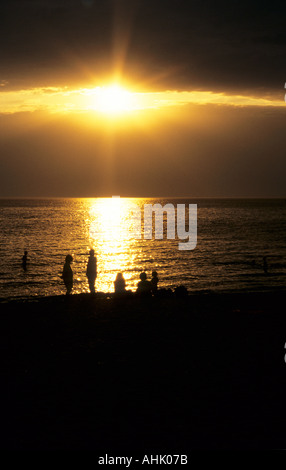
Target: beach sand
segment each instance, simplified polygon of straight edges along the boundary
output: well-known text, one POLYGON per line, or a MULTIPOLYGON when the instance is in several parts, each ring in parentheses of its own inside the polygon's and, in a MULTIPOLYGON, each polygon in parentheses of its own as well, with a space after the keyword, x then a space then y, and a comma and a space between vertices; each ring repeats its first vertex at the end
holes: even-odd
POLYGON ((286 447, 286 365, 285 361, 286 323, 285 308, 286 292, 275 293, 190 295, 185 298, 177 298, 173 295, 142 300, 133 296, 118 299, 103 295, 79 295, 51 297, 1 303, 1 450, 91 450, 110 454, 116 452, 126 455, 134 453, 187 453, 193 450, 224 449, 281 449, 286 447))

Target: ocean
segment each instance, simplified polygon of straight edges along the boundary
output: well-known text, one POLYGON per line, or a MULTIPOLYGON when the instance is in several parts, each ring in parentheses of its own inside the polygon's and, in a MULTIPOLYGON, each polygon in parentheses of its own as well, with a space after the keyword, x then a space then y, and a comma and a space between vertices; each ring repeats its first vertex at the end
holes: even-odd
POLYGON ((82 198, 78 199, 0 199, 0 226, 1 234, 0 257, 0 299, 8 299, 65 294, 65 289, 61 277, 65 256, 71 253, 73 257, 74 286, 73 293, 88 293, 86 270, 89 249, 94 248, 97 257, 98 275, 95 288, 99 292, 113 292, 116 273, 123 272, 128 288, 135 292, 140 272, 145 271, 150 279, 152 270, 157 270, 160 288, 173 288, 183 284, 191 293, 224 292, 251 292, 279 290, 285 288, 286 272, 286 246, 285 241, 286 219, 286 199, 191 199, 155 198, 143 199, 82 198), (131 213, 128 206, 132 202, 143 208, 144 204, 172 204, 176 208, 178 204, 197 204, 197 244, 194 250, 178 250, 178 239, 167 239, 165 223, 163 239, 139 239, 135 239, 130 233, 131 213), (22 266, 23 250, 28 250, 28 262, 26 272, 22 266), (263 265, 265 255, 267 262, 267 274, 263 265))

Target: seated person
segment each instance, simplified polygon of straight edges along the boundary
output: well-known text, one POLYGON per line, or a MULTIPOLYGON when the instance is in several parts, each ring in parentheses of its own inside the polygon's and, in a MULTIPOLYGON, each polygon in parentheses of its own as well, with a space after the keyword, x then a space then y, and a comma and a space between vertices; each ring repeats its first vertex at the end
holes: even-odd
POLYGON ((152 293, 156 294, 155 293, 157 292, 159 279, 156 271, 153 271, 152 273, 152 277, 150 282, 151 282, 152 293))
POLYGON ((137 293, 142 294, 151 294, 152 288, 151 282, 147 280, 147 276, 145 272, 141 272, 143 273, 140 273, 140 280, 137 285, 137 293))
POLYGON ((116 277, 116 279, 114 282, 115 293, 123 293, 127 291, 125 291, 126 283, 122 273, 120 272, 119 272, 116 277))

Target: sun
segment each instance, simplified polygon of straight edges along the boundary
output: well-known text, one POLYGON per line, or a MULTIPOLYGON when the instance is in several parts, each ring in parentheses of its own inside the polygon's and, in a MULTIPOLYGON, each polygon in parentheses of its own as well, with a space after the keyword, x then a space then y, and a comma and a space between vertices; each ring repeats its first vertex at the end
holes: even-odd
POLYGON ((124 113, 134 109, 134 103, 133 94, 125 89, 118 85, 110 85, 112 86, 100 87, 95 88, 93 96, 91 105, 94 110, 107 114, 115 115, 124 113))

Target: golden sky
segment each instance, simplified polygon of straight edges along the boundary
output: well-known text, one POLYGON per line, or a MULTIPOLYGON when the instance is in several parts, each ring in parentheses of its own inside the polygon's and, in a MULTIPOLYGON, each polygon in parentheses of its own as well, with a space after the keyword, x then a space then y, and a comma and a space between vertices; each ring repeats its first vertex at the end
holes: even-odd
POLYGON ((0 9, 0 196, 59 196, 90 197, 116 195, 133 197, 164 196, 224 197, 284 197, 286 172, 285 104, 285 4, 276 0, 264 4, 242 0, 234 5, 226 0, 219 2, 195 2, 180 0, 180 9, 176 0, 106 0, 102 1, 26 0, 2 0, 0 9))
POLYGON ((68 87, 47 87, 29 88, 17 90, 5 90, 4 83, 0 93, 0 113, 9 113, 43 111, 54 113, 79 112, 89 111, 120 115, 135 111, 165 108, 190 104, 212 104, 232 106, 280 107, 285 107, 285 101, 272 94, 265 97, 239 94, 231 94, 219 92, 194 90, 190 91, 180 91, 172 90, 151 92, 153 91, 142 92, 123 88, 118 85, 99 86, 86 88, 72 89, 68 87))

